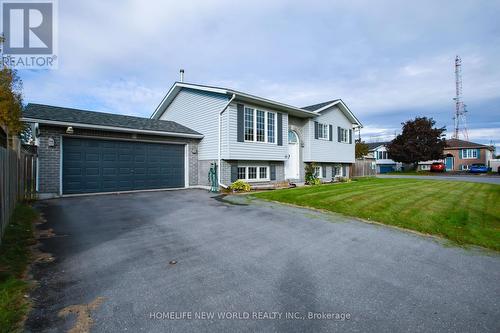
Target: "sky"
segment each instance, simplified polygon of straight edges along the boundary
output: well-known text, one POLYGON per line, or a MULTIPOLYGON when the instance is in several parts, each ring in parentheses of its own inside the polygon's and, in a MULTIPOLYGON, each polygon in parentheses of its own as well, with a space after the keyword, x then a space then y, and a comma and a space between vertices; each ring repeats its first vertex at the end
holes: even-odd
POLYGON ((438 126, 447 126, 449 136, 452 132, 455 88, 454 61, 456 54, 462 58, 463 97, 469 111, 467 117, 469 140, 481 143, 493 143, 500 148, 500 12, 500 1, 489 0, 431 1, 313 1, 233 1, 192 1, 58 0, 58 70, 19 70, 24 86, 24 100, 30 102, 149 117, 173 83, 179 79, 179 68, 185 69, 185 82, 219 86, 239 90, 299 107, 339 98, 345 102, 364 125, 361 133, 364 141, 388 140, 401 130, 401 122, 420 116, 432 117, 438 126))

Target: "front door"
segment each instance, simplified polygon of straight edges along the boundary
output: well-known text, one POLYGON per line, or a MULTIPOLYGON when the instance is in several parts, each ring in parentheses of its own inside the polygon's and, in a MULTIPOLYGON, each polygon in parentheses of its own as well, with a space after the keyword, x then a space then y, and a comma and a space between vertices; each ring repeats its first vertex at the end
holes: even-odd
POLYGON ((294 131, 289 131, 288 138, 288 153, 287 158, 285 162, 285 179, 300 179, 300 170, 299 168, 300 158, 299 154, 300 150, 300 145, 299 141, 298 136, 294 131))
POLYGON ((452 171, 453 169, 454 158, 451 156, 447 156, 445 162, 447 172, 448 171, 452 171))

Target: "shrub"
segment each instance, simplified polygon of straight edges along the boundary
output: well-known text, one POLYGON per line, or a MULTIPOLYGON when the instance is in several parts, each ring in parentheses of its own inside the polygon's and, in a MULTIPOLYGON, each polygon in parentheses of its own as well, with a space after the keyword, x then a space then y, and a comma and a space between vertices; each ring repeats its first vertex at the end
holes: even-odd
POLYGON ((351 182, 351 179, 348 177, 340 177, 339 176, 338 181, 342 183, 347 182, 345 183, 351 182))
POLYGON ((306 184, 313 185, 318 185, 321 183, 319 179, 316 175, 315 173, 315 169, 317 165, 313 162, 314 163, 310 163, 306 164, 305 169, 305 180, 306 184))
POLYGON ((250 191, 250 185, 246 182, 242 180, 237 180, 230 185, 230 189, 233 191, 238 192, 246 192, 250 191))

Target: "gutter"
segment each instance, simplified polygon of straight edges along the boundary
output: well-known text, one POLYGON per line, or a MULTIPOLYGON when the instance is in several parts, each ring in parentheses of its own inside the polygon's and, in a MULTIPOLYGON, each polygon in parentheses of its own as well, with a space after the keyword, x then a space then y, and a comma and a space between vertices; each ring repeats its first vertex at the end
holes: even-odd
POLYGON ((221 177, 220 179, 221 173, 221 126, 222 115, 233 101, 236 97, 236 93, 233 93, 232 97, 224 107, 219 113, 218 132, 218 163, 217 170, 218 176, 217 174, 218 180, 218 185, 225 188, 228 188, 228 186, 224 184, 221 183, 221 177))
POLYGON ((61 126, 68 126, 91 129, 98 129, 103 130, 123 132, 138 133, 155 135, 164 136, 169 136, 202 139, 204 136, 201 134, 195 134, 172 132, 160 131, 148 130, 144 130, 112 126, 98 125, 80 123, 68 122, 56 121, 23 117, 20 121, 27 122, 38 123, 43 124, 61 126))

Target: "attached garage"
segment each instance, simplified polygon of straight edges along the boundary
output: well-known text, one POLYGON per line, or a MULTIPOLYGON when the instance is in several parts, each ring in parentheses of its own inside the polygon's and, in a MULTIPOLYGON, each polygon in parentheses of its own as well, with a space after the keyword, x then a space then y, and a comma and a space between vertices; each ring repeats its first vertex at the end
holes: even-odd
POLYGON ((97 139, 63 137, 62 146, 62 194, 71 194, 138 190, 168 188, 179 188, 185 186, 185 146, 181 144, 169 144, 97 139))
POLYGON ((175 122, 114 114, 35 104, 28 104, 24 111, 22 120, 31 124, 38 153, 37 188, 40 199, 67 195, 145 190, 182 188, 198 184, 197 153, 198 145, 203 135, 175 122))

